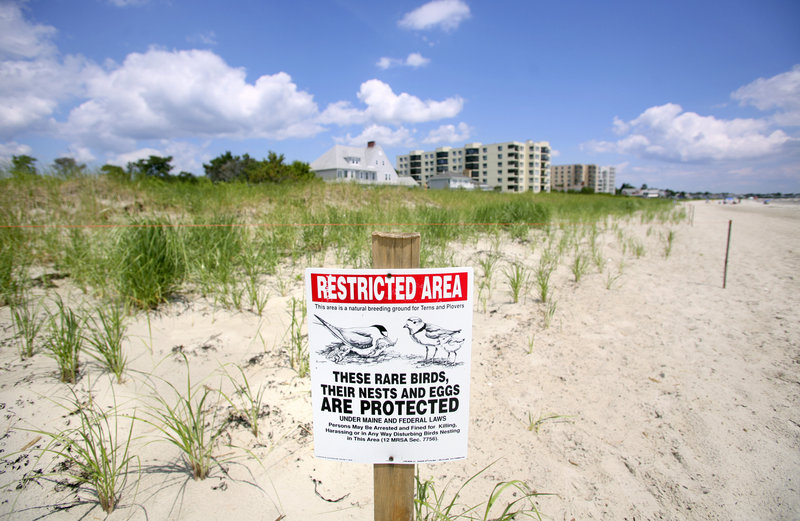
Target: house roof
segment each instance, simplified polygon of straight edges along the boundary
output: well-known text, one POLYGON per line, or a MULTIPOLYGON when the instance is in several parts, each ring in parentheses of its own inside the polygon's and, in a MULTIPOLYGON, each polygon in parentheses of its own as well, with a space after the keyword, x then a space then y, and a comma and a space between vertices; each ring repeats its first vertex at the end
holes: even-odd
POLYGON ((335 145, 310 164, 310 168, 315 171, 337 169, 353 169, 375 171, 385 171, 387 166, 394 171, 388 158, 382 148, 373 142, 371 146, 363 147, 358 147, 342 145, 335 145))

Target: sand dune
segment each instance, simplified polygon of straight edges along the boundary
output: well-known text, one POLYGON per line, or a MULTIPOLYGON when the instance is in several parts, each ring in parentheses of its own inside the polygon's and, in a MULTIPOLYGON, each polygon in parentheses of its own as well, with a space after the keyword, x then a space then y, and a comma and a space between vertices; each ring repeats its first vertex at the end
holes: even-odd
MULTIPOLYGON (((542 493, 539 506, 545 519, 797 519, 800 515, 800 368, 800 206, 748 202, 734 206, 691 202, 693 220, 676 224, 609 222, 599 239, 607 261, 603 274, 593 265, 577 285, 568 267, 572 253, 566 253, 553 277, 556 307, 550 327, 544 328, 543 306, 533 290, 515 305, 500 268, 475 306, 472 354, 470 453, 466 461, 420 466, 419 472, 442 487, 451 479, 457 484, 486 466, 492 465, 464 491, 464 504, 484 501, 496 481, 520 478, 542 493), (721 287, 728 221, 734 222, 726 290, 721 287), (636 258, 619 237, 636 237, 645 253, 636 258), (665 257, 663 233, 675 231, 673 250, 665 257), (531 420, 543 420, 531 431, 531 420)), ((161 439, 155 426, 136 421, 131 449, 135 456, 119 506, 109 519, 219 519, 356 520, 372 518, 372 466, 315 460, 311 432, 310 382, 290 369, 286 352, 289 299, 303 297, 302 265, 282 267, 283 283, 267 280, 272 295, 262 315, 224 310, 201 298, 186 297, 130 319, 126 344, 131 368, 124 383, 116 384, 85 356, 76 393, 105 409, 116 403, 122 434, 131 416, 146 418, 155 390, 172 401, 167 381, 184 390, 188 363, 192 381, 233 394, 224 370, 235 376, 240 365, 252 385, 266 385, 258 439, 240 422, 227 422, 230 404, 214 395, 211 421, 226 425, 214 453, 218 463, 206 480, 194 482, 177 448, 161 439)), ((91 492, 62 474, 52 474, 51 456, 37 457, 48 438, 35 430, 56 432, 76 426, 78 419, 68 407, 69 387, 57 380, 55 362, 42 353, 20 362, 8 307, 0 308, 0 512, 12 519, 105 519, 91 492)), ((502 242, 502 264, 516 259, 535 267, 545 244, 541 236, 532 243, 502 242)), ((454 248, 456 263, 470 266, 494 246, 489 239, 454 248)), ((56 289, 35 289, 37 296, 59 292, 72 306, 90 300, 61 279, 56 289)))

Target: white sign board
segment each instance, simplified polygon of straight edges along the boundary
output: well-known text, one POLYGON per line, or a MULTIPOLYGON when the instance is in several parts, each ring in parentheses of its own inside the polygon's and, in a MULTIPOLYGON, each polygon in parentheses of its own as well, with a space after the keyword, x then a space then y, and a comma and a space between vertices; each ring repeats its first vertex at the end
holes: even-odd
POLYGON ((424 463, 465 459, 467 452, 472 331, 473 268, 445 268, 441 269, 396 269, 346 270, 307 269, 305 276, 311 374, 315 453, 319 458, 366 463, 424 463))

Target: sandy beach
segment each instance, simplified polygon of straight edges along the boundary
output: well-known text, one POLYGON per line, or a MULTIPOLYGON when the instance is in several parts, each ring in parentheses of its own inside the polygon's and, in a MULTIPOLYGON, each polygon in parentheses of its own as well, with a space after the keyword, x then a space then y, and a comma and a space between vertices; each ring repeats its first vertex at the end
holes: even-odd
MULTIPOLYGON (((533 289, 514 304, 501 267, 515 260, 536 267, 546 238, 515 242, 506 235, 498 250, 503 256, 490 287, 474 305, 469 457, 463 461, 419 466, 419 475, 453 491, 474 473, 489 467, 463 491, 462 504, 485 502, 496 481, 522 479, 542 495, 537 502, 543 519, 676 520, 800 520, 800 209, 800 205, 746 201, 735 206, 701 202, 686 203, 691 218, 676 224, 609 220, 598 238, 607 260, 602 274, 595 265, 575 284, 567 253, 553 276, 555 312, 545 328, 544 308, 533 289), (619 234, 639 239, 645 253, 638 257, 623 249, 619 234), (722 288, 728 221, 733 225, 726 289, 722 288), (664 233, 674 231, 673 247, 666 257, 664 233)), ((131 417, 148 419, 156 391, 172 401, 168 382, 184 391, 189 368, 192 382, 233 395, 230 378, 241 368, 252 386, 265 386, 258 439, 241 422, 228 421, 231 405, 214 392, 209 422, 223 427, 214 455, 218 462, 206 480, 194 481, 178 449, 162 439, 156 427, 141 420, 134 423, 131 466, 118 508, 107 519, 149 519, 355 520, 372 519, 372 466, 314 459, 310 383, 290 368, 286 349, 290 299, 303 299, 302 265, 281 266, 281 279, 266 280, 271 296, 262 314, 226 310, 194 295, 182 295, 157 310, 129 318, 125 346, 130 366, 124 382, 115 384, 96 362, 84 357, 75 393, 108 411, 115 403, 120 434, 125 436, 131 417)), ((106 519, 90 490, 62 473, 52 473, 59 460, 40 453, 50 439, 37 431, 58 432, 75 426, 78 419, 69 405, 71 387, 59 381, 55 362, 42 352, 21 362, 8 306, 0 308, 0 515, 19 520, 106 519)), ((453 248, 457 264, 476 267, 476 282, 482 281, 477 259, 493 247, 489 238, 453 248)), ((71 305, 91 307, 93 301, 62 278, 54 288, 33 288, 46 304, 56 291, 71 305)))

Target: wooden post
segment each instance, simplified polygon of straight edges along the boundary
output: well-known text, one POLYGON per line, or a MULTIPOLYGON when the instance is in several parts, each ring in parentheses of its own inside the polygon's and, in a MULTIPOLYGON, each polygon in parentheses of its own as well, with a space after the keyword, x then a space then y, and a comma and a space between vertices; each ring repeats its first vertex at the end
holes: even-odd
MULTIPOLYGON (((374 521, 412 521, 414 512, 414 486, 415 464, 392 464, 374 464, 374 521)), ((386 268, 418 268, 420 261, 420 233, 400 233, 372 232, 372 267, 377 269, 386 268)))
POLYGON ((723 289, 727 288, 726 287, 727 273, 729 254, 731 236, 732 220, 729 220, 729 224, 728 231, 726 251, 725 258, 724 270, 723 281, 723 289))

